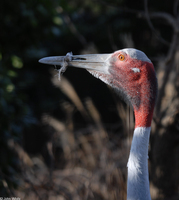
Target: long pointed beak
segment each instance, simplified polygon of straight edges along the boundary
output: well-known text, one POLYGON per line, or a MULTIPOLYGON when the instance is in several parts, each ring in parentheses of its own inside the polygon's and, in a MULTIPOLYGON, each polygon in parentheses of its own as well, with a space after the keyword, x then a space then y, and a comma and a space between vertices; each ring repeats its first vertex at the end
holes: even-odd
POLYGON ((102 71, 102 72, 106 71, 107 65, 108 65, 108 61, 112 54, 88 54, 86 55, 73 55, 71 56, 69 61, 66 60, 66 56, 60 56, 46 57, 39 60, 40 63, 52 65, 59 65, 63 67, 64 66, 64 62, 67 63, 67 66, 72 67, 83 68, 89 70, 102 71))

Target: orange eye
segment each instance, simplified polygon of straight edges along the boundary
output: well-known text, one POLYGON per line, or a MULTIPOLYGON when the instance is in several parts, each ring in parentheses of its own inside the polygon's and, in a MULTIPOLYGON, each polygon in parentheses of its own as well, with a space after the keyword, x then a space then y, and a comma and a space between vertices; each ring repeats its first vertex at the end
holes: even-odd
POLYGON ((119 54, 118 57, 120 61, 123 61, 125 58, 126 57, 122 54, 119 54))

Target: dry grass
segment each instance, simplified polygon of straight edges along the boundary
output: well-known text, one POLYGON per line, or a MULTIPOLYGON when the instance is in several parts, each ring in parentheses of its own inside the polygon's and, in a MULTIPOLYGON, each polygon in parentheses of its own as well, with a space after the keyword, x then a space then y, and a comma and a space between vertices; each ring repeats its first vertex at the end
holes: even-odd
MULTIPOLYGON (((42 118, 42 122, 45 126, 52 127, 53 131, 48 133, 54 136, 45 144, 45 150, 48 155, 48 168, 44 159, 41 155, 33 157, 29 156, 20 146, 12 141, 9 141, 9 145, 17 152, 21 161, 22 172, 18 177, 20 185, 15 191, 11 192, 13 195, 22 199, 47 200, 126 200, 127 163, 132 137, 134 122, 133 111, 128 105, 127 110, 120 102, 116 101, 116 106, 121 122, 116 124, 104 125, 101 119, 100 114, 90 98, 81 101, 71 84, 64 78, 59 82, 57 76, 53 76, 52 82, 58 88, 68 97, 70 101, 61 102, 60 106, 62 107, 66 117, 61 121, 53 116, 44 114, 42 118), (76 123, 75 117, 77 112, 82 117, 83 121, 80 125, 76 123)), ((177 153, 173 154, 172 148, 174 147, 175 138, 169 134, 165 134, 166 138, 163 137, 163 141, 157 136, 162 131, 168 132, 175 127, 176 138, 178 138, 177 117, 172 126, 167 129, 164 127, 154 132, 155 135, 151 134, 151 149, 149 151, 150 161, 149 159, 150 185, 152 199, 160 200, 164 199, 165 193, 170 195, 165 199, 178 199, 177 191, 171 198, 171 187, 167 190, 158 189, 163 185, 168 184, 167 180, 173 180, 175 188, 177 188, 178 160, 177 153), (167 144, 169 148, 163 148, 163 144, 167 144), (171 167, 171 163, 175 163, 173 170, 171 167), (166 163, 166 157, 170 161, 166 163)), ((153 131, 157 121, 154 116, 153 131)))
MULTIPOLYGON (((52 161, 50 168, 47 168, 40 156, 29 158, 28 156, 28 162, 25 163, 27 154, 23 154, 22 163, 23 172, 19 179, 21 183, 19 188, 15 191, 15 195, 23 199, 47 199, 52 200, 56 199, 61 200, 122 200, 126 199, 126 167, 129 150, 129 143, 126 139, 120 140, 120 134, 115 134, 115 131, 107 132, 101 120, 100 115, 97 110, 91 99, 86 99, 84 104, 80 99, 73 88, 67 80, 62 77, 61 83, 58 81, 56 76, 52 81, 56 87, 60 88, 71 100, 72 103, 64 102, 61 105, 66 113, 66 118, 63 122, 51 116, 45 114, 42 119, 43 123, 53 127, 54 131, 52 141, 47 142, 47 148, 52 161), (79 111, 84 118, 87 125, 83 128, 74 131, 73 113, 75 112, 75 107, 79 111), (60 154, 57 149, 63 149, 60 154)), ((121 105, 118 105, 121 117, 125 123, 126 111, 121 105)), ((119 129, 120 125, 110 125, 115 129, 119 129)))

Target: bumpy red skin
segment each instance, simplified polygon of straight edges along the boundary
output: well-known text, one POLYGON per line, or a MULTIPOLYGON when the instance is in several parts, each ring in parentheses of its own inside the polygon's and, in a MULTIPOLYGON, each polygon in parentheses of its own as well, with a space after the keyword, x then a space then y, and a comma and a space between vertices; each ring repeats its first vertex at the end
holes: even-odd
POLYGON ((108 77, 108 83, 118 90, 122 92, 127 98, 132 105, 134 110, 135 118, 135 128, 140 127, 150 127, 153 115, 153 112, 155 104, 157 93, 157 81, 153 64, 149 62, 143 61, 138 60, 130 57, 129 55, 122 52, 123 55, 125 55, 125 59, 121 62, 118 58, 119 53, 121 52, 117 52, 113 54, 113 55, 110 61, 110 65, 109 70, 111 76, 108 77), (141 72, 134 72, 133 68, 138 68, 141 72))

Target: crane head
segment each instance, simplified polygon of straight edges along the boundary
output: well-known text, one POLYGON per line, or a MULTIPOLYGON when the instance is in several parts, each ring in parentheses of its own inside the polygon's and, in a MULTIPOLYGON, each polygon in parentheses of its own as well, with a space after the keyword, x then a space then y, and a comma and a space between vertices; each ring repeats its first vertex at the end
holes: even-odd
POLYGON ((93 75, 112 87, 113 88, 124 97, 125 100, 132 104, 135 113, 136 121, 136 127, 149 127, 151 124, 152 116, 157 94, 157 81, 154 68, 152 63, 148 57, 141 51, 134 49, 131 48, 119 50, 111 54, 99 54, 77 55, 71 55, 71 57, 66 60, 65 56, 50 57, 42 58, 39 62, 46 64, 59 65, 64 66, 64 62, 66 62, 68 66, 82 68, 86 69, 93 75))

